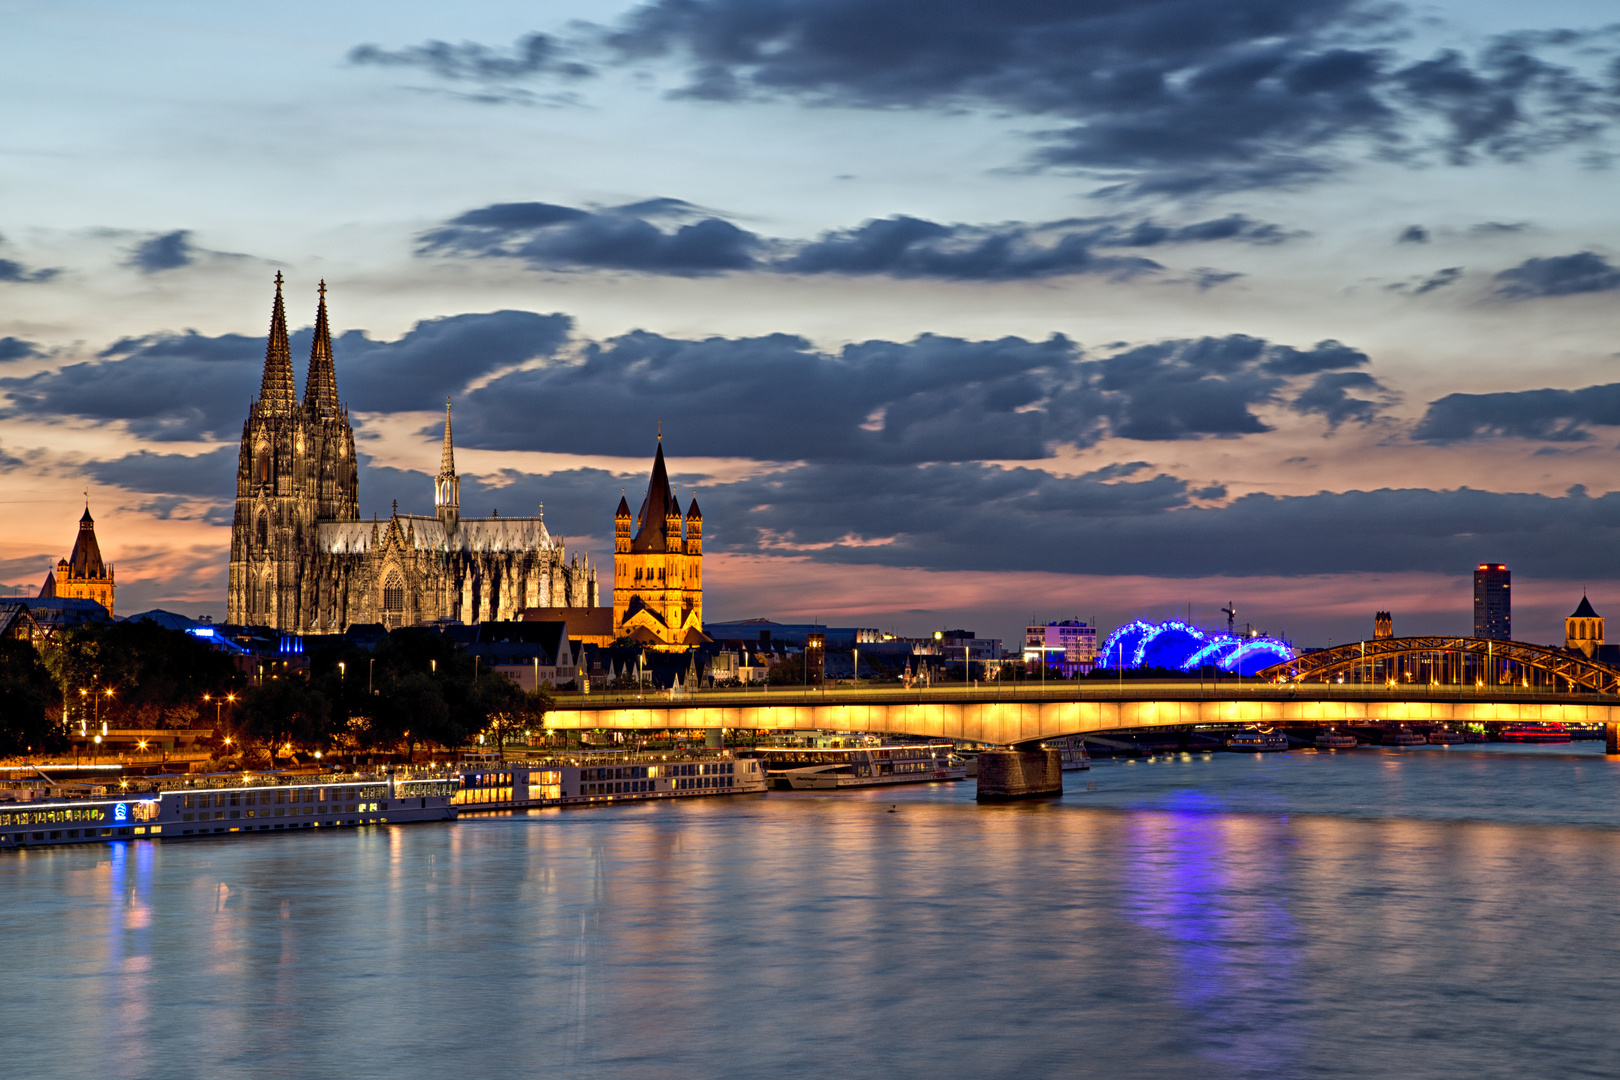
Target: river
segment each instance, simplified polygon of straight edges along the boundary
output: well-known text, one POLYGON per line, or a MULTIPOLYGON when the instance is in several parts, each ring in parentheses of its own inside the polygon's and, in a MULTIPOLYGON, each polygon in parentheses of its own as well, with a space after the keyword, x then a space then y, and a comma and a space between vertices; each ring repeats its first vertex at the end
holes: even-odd
POLYGON ((0 1045, 5 1075, 22 1078, 316 1077, 907 1078, 1616 1077, 1620 1067, 1620 771, 1599 743, 1174 756, 1071 773, 1062 800, 978 807, 972 782, 834 794, 788 793, 467 818, 458 822, 240 839, 30 850, 0 856, 0 958, 6 974, 0 1045))

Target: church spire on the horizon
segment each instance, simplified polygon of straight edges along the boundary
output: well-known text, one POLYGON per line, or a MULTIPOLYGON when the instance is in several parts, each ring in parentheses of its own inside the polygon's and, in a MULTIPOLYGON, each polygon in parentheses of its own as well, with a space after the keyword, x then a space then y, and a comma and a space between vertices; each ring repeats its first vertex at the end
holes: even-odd
POLYGON ((319 287, 318 309, 304 399, 304 407, 317 416, 333 416, 339 411, 340 405, 337 392, 326 300, 326 287, 323 279, 319 287))
POLYGON ((276 287, 259 401, 260 407, 276 411, 290 411, 296 404, 296 387, 291 360, 282 290, 283 277, 278 270, 275 281, 276 287))
POLYGON ((451 404, 447 396, 445 427, 440 470, 434 482, 436 515, 453 530, 459 522, 459 479, 455 473, 451 424, 451 404))

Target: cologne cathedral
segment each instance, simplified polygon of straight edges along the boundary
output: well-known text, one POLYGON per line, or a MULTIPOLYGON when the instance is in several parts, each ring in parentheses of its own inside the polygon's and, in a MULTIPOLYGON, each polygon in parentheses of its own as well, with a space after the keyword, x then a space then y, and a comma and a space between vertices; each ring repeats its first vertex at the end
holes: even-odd
POLYGON ((553 540, 540 517, 461 517, 448 405, 440 470, 434 482, 435 512, 430 516, 393 513, 388 520, 359 518, 358 479, 353 430, 338 395, 323 281, 302 404, 297 396, 281 288, 278 274, 261 389, 243 426, 230 563, 228 618, 231 623, 267 626, 291 633, 337 633, 353 624, 382 623, 390 628, 447 619, 466 623, 516 619, 528 608, 597 606, 597 575, 587 559, 567 559, 561 538, 553 540))

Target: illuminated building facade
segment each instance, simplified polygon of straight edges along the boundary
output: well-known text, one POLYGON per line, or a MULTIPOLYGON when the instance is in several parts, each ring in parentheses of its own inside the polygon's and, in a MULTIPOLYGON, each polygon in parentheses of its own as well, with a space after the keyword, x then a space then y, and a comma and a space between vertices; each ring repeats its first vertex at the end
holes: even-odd
POLYGON ((1584 593, 1577 608, 1566 620, 1566 649, 1573 652, 1579 652, 1590 658, 1598 658, 1604 647, 1604 620, 1594 610, 1584 593))
POLYGON ((1047 670, 1065 677, 1089 673, 1097 660, 1097 629, 1076 619, 1026 626, 1023 658, 1027 671, 1043 664, 1047 670))
POLYGON ((1392 616, 1389 611, 1380 611, 1375 613, 1375 629, 1374 636, 1375 640, 1393 637, 1392 616))
POLYGON ((58 598, 91 600, 105 608, 109 618, 114 616, 115 586, 113 565, 103 563, 94 529, 94 522, 87 504, 79 524, 79 532, 69 557, 58 562, 54 572, 49 572, 39 595, 40 599, 58 598))
POLYGON ((1474 576, 1474 638, 1511 640, 1511 573, 1504 564, 1483 564, 1478 564, 1474 576))
POLYGON ((669 482, 660 435, 647 491, 638 516, 632 521, 627 501, 622 497, 615 515, 614 596, 614 626, 617 635, 658 650, 680 650, 709 641, 703 630, 702 515, 694 497, 684 514, 669 482))

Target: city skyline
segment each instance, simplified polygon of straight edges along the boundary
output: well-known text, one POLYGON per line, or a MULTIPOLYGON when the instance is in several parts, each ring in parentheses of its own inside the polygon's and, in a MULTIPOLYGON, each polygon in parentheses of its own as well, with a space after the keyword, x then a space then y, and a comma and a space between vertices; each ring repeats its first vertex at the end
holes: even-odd
POLYGON ((1266 629, 1311 645, 1371 634, 1373 610, 1393 610, 1397 633, 1465 631, 1474 565, 1500 561, 1517 571, 1516 637, 1554 642, 1585 585, 1601 614, 1615 595, 1619 418, 1612 311, 1620 280, 1620 233, 1607 210, 1620 36, 1597 3, 1435 5, 1416 11, 1343 2, 1135 5, 1131 16, 964 2, 936 20, 899 2, 862 8, 805 0, 744 26, 734 4, 550 5, 542 10, 287 6, 269 33, 248 14, 177 3, 158 14, 65 6, 17 13, 1 78, 19 111, 4 153, 8 200, 0 225, 1 496, 12 510, 0 581, 29 594, 67 551, 87 485, 123 609, 223 613, 236 440, 263 361, 266 283, 284 271, 297 362, 309 351, 317 280, 328 281, 339 387, 354 416, 365 515, 429 504, 446 396, 453 398, 465 506, 546 517, 598 563, 612 556, 612 489, 639 484, 661 419, 681 496, 703 500, 710 618, 804 617, 911 632, 957 624, 1009 639, 1031 616, 1115 623, 1185 610, 1210 626, 1230 600, 1266 629))

